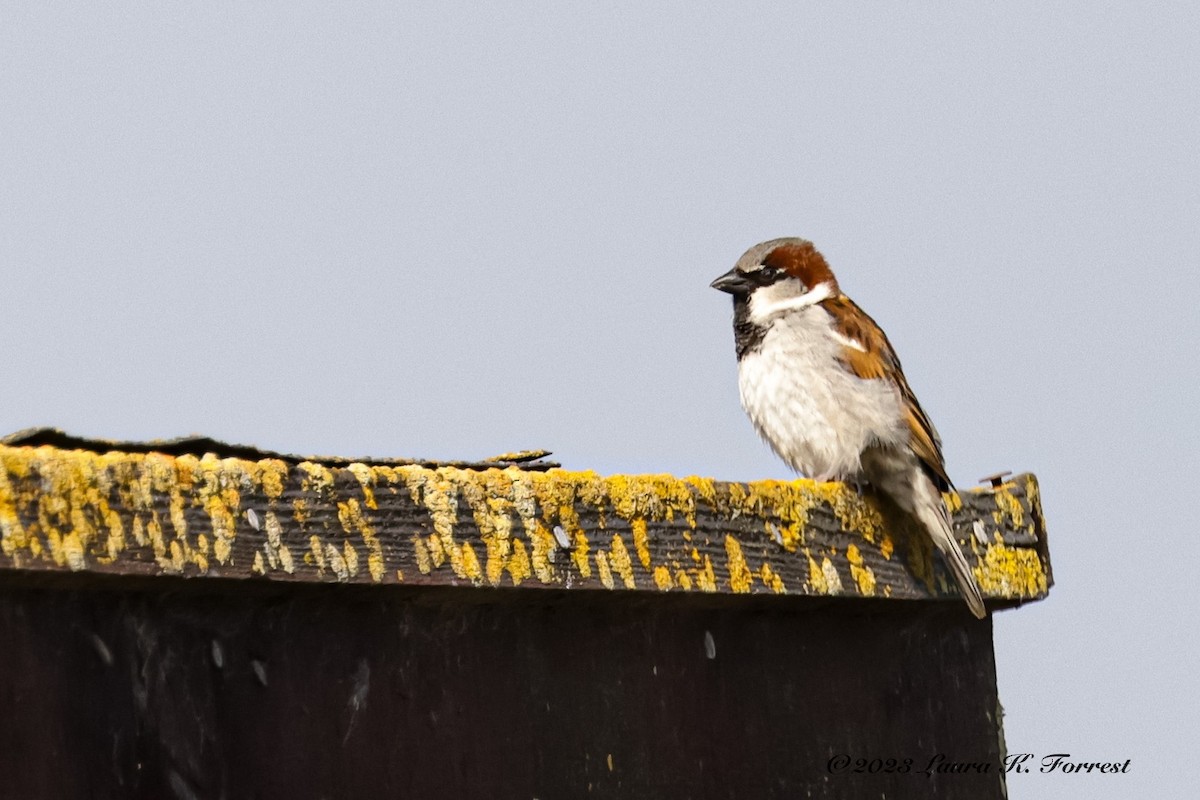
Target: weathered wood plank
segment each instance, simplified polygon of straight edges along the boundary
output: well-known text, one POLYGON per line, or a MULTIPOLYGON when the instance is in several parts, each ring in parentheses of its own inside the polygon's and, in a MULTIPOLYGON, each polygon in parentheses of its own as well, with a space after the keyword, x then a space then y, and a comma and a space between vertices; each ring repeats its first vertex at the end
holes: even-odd
MULTIPOLYGON (((990 620, 973 620, 923 537, 877 498, 813 481, 724 483, 706 479, 390 463, 335 462, 59 447, 0 444, 0 698, 8 698, 0 738, 0 770, 13 797, 264 797, 392 795, 422 797, 789 797, 1001 798, 1005 792, 990 620), (903 598, 940 598, 942 603, 888 602, 903 598)), ((1029 475, 949 498, 957 530, 992 606, 1041 598, 1051 582, 1037 482, 1029 475)))
MULTIPOLYGON (((807 481, 735 483, 657 475, 607 475, 559 470, 433 468, 416 464, 290 462, 280 458, 250 459, 205 455, 0 445, 0 569, 385 584, 582 589, 645 592, 765 593, 896 598, 955 598, 953 583, 923 536, 884 502, 840 484, 807 481)), ((949 497, 957 532, 987 599, 1009 603, 1040 599, 1052 584, 1038 484, 1032 475, 1020 475, 995 488, 972 489, 949 497)))
POLYGON ((808 598, 717 595, 342 586, 165 578, 100 580, 67 575, 45 588, 26 580, 0 581, 0 771, 3 797, 24 798, 558 798, 826 799, 855 798, 999 800, 1005 796, 991 620, 975 620, 962 603, 840 602, 808 598))

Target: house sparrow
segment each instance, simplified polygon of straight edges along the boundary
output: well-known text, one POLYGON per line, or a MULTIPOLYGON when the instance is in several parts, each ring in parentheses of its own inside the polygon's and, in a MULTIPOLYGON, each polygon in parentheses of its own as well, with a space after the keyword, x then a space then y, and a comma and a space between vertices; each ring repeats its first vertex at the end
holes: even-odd
POLYGON ((980 589, 954 537, 941 492, 954 489, 944 466, 939 436, 908 385, 895 352, 879 326, 841 291, 836 277, 812 243, 795 237, 762 242, 746 252, 731 270, 711 283, 712 287, 732 295, 741 402, 758 433, 789 466, 815 480, 868 481, 919 522, 944 557, 970 610, 981 619, 986 614, 980 589))

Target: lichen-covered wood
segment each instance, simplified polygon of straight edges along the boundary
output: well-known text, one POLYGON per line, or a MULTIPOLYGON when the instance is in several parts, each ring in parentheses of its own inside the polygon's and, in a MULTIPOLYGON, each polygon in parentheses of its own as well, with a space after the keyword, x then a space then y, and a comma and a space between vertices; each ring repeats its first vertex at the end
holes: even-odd
MULTIPOLYGON (((926 539, 881 499, 840 484, 804 480, 733 483, 658 475, 603 475, 554 469, 429 467, 422 465, 224 457, 207 454, 91 450, 0 444, 0 568, 12 569, 381 584, 534 587, 653 592, 767 593, 894 598, 956 597, 954 586, 926 539)), ((987 599, 1025 602, 1046 596, 1051 579, 1038 486, 1033 475, 1018 475, 998 487, 970 489, 948 497, 956 531, 987 599)))

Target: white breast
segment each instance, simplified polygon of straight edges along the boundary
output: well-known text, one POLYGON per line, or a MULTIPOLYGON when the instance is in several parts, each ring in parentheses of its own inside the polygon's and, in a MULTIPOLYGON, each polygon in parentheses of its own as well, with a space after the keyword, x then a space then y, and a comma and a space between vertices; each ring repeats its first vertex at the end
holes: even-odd
POLYGON ((803 474, 823 481, 855 477, 861 472, 860 455, 873 444, 903 445, 908 439, 897 389, 884 380, 863 380, 847 371, 838 360, 843 345, 837 338, 828 313, 817 305, 781 314, 772 321, 759 348, 745 355, 739 363, 739 384, 742 404, 759 434, 786 463, 803 474))

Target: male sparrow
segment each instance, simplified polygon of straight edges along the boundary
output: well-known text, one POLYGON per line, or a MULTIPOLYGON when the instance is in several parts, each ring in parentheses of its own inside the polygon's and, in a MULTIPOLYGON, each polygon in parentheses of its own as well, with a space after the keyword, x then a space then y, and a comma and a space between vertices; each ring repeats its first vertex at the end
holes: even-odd
POLYGON ((880 327, 843 292, 824 258, 809 241, 797 238, 781 238, 758 244, 746 252, 731 270, 711 283, 712 287, 733 295, 733 322, 742 404, 757 432, 790 467, 816 480, 867 480, 921 524, 945 559, 970 610, 980 619, 986 615, 980 589, 953 535, 942 493, 953 488, 944 466, 940 437, 907 383, 898 358, 880 327))

